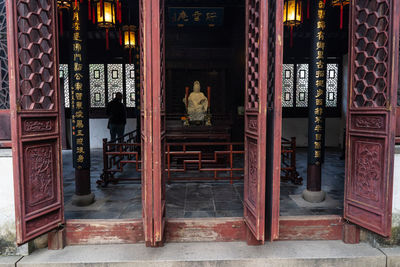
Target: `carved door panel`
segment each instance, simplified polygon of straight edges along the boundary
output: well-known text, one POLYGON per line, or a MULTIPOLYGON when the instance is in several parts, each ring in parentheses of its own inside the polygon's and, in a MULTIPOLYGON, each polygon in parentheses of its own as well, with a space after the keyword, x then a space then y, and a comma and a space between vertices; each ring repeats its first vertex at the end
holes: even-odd
POLYGON ((351 1, 350 36, 350 57, 349 94, 347 126, 348 131, 347 138, 346 173, 344 213, 345 218, 352 222, 384 236, 390 236, 391 220, 395 128, 395 110, 397 98, 399 35, 399 1, 377 0, 363 1, 351 1))
POLYGON ((266 174, 266 239, 272 241, 278 239, 279 231, 279 213, 280 183, 281 149, 282 103, 281 99, 282 93, 282 81, 283 49, 283 1, 269 0, 268 15, 268 78, 267 101, 267 129, 266 174))
POLYGON ((268 77, 267 73, 268 67, 268 10, 267 1, 255 0, 246 0, 246 59, 245 114, 245 162, 244 185, 244 219, 248 227, 256 239, 263 242, 265 239, 265 202, 266 198, 265 194, 266 188, 266 145, 267 137, 266 132, 267 126, 267 89, 268 77))
POLYGON ((11 122, 13 150, 17 237, 17 243, 22 244, 56 227, 64 222, 62 187, 62 160, 61 156, 60 119, 58 64, 58 44, 56 2, 48 0, 7 0, 7 25, 10 83, 10 94, 11 122))
POLYGON ((165 147, 165 86, 164 31, 164 0, 156 0, 146 1, 140 0, 140 38, 141 44, 140 48, 141 54, 141 93, 142 133, 142 154, 143 160, 142 185, 143 207, 143 215, 146 243, 149 246, 156 246, 163 241, 163 235, 165 223, 165 147))

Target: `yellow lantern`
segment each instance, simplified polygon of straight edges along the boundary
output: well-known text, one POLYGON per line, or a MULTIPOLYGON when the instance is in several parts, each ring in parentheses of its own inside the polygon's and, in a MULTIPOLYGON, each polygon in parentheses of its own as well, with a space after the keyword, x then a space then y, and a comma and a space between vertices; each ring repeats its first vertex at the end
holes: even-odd
POLYGON ((302 2, 299 0, 285 0, 284 3, 284 25, 293 27, 298 25, 301 24, 302 20, 302 2))
POLYGON ((101 28, 106 28, 106 29, 115 27, 116 21, 116 15, 117 9, 116 2, 113 0, 100 0, 95 3, 96 11, 96 16, 97 26, 101 28))
POLYGON ((136 44, 136 36, 135 38, 136 27, 133 25, 126 25, 122 27, 124 39, 123 37, 124 43, 124 48, 130 49, 135 48, 136 44))
POLYGON ((349 4, 350 2, 350 0, 332 0, 331 5, 334 6, 344 6, 349 4))
POLYGON ((58 9, 67 9, 71 8, 71 0, 57 0, 57 3, 58 9))

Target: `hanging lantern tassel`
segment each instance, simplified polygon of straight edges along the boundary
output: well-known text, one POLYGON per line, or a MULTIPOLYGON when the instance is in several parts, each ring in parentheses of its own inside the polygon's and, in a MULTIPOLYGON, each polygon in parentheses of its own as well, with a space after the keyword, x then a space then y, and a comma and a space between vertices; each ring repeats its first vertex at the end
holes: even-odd
POLYGON ((122 23, 122 4, 120 1, 118 5, 119 7, 119 23, 122 23))
POLYGON ((91 20, 91 2, 92 1, 88 0, 88 18, 90 22, 91 20))
POLYGON ((96 20, 95 6, 94 8, 93 6, 92 12, 93 16, 92 14, 92 23, 95 24, 96 20))
POLYGON ((310 0, 308 0, 307 3, 307 19, 311 18, 310 17, 310 0))
POLYGON ((132 52, 132 48, 129 48, 129 64, 131 64, 131 58, 132 52))
POLYGON ((120 41, 120 44, 122 47, 123 43, 123 38, 121 28, 119 31, 119 35, 120 39, 119 37, 120 41))
POLYGON ((293 26, 290 26, 290 47, 293 47, 293 26))
POLYGON ((344 28, 343 27, 343 3, 340 7, 340 29, 344 28))
POLYGON ((62 10, 60 10, 59 14, 60 28, 60 34, 62 37, 63 33, 63 17, 62 10))
POLYGON ((110 29, 106 28, 106 50, 109 50, 109 30, 110 29))

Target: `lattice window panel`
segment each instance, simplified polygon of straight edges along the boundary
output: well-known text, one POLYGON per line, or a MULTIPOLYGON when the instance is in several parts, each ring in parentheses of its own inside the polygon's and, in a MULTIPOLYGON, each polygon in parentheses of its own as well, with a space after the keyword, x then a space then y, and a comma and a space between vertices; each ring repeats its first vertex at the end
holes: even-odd
POLYGON ((18 63, 19 70, 18 75, 20 102, 22 110, 52 110, 56 107, 54 98, 58 95, 55 91, 57 82, 54 76, 54 64, 53 60, 55 51, 52 46, 53 38, 53 32, 55 25, 53 19, 54 11, 48 1, 39 1, 37 0, 25 1, 19 0, 16 5, 16 9, 18 12, 19 18, 16 25, 18 40, 17 39, 18 63))
POLYGON ((105 107, 105 100, 106 102, 105 95, 105 75, 104 77, 105 72, 105 68, 104 64, 90 64, 89 66, 90 84, 90 99, 91 107, 94 108, 100 108, 105 107))
POLYGON ((64 91, 64 102, 65 108, 70 108, 70 92, 69 83, 70 85, 69 78, 69 73, 68 64, 60 64, 59 69, 60 67, 59 73, 60 78, 64 79, 63 80, 63 84, 61 85, 64 91))
POLYGON ((282 106, 285 107, 293 107, 294 105, 294 64, 283 64, 282 83, 282 106))
POLYGON ((326 76, 327 74, 326 81, 326 107, 337 107, 338 89, 338 64, 327 64, 327 69, 326 76))
POLYGON ((126 64, 125 67, 125 74, 126 94, 126 106, 129 107, 135 107, 136 99, 136 90, 135 85, 136 87, 135 78, 136 80, 135 73, 135 65, 133 64, 126 64))
POLYGON ((121 64, 107 64, 107 77, 108 97, 109 101, 111 101, 114 97, 115 99, 115 94, 118 92, 123 93, 123 65, 121 64))
POLYGON ((259 81, 259 57, 260 19, 259 8, 260 4, 260 0, 249 0, 248 11, 248 46, 247 79, 247 104, 247 109, 258 109, 259 103, 259 87, 258 89, 259 81))
POLYGON ((0 87, 0 109, 9 109, 9 88, 8 67, 7 41, 7 35, 6 12, 6 0, 0 0, 0 82, 1 80, 0 87))
POLYGON ((388 66, 388 57, 389 45, 388 41, 389 13, 389 1, 377 0, 362 1, 358 0, 355 4, 355 34, 353 34, 354 42, 355 46, 353 51, 355 60, 354 63, 354 85, 352 97, 352 103, 354 107, 366 107, 370 106, 377 107, 381 107, 386 106, 388 99, 388 82, 387 78, 388 66))
POLYGON ((307 64, 297 64, 296 77, 296 107, 308 107, 308 85, 309 65, 307 64))

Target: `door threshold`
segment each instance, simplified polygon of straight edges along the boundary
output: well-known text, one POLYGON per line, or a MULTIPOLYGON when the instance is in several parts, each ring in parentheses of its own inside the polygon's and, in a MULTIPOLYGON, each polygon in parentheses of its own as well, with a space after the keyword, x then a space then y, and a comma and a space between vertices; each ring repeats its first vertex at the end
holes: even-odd
MULTIPOLYGON (((142 219, 72 219, 66 221, 66 233, 67 245, 121 244, 144 243, 144 236, 142 219)), ((246 226, 243 217, 222 217, 218 218, 167 218, 165 232, 166 242, 223 242, 246 241, 246 226)), ((338 215, 318 215, 314 216, 280 216, 279 225, 279 240, 342 240, 344 221, 342 217, 338 215)))

